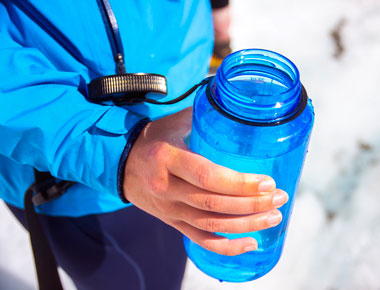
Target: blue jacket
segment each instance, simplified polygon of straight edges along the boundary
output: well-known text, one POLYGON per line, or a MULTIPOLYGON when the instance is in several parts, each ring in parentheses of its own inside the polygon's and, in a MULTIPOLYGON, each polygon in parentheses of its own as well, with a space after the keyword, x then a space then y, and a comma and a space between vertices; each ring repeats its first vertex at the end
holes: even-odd
MULTIPOLYGON (((6 1, 0 2, 0 198, 22 209, 24 192, 34 180, 33 167, 41 171, 50 171, 55 178, 79 182, 60 198, 47 204, 40 206, 39 211, 49 215, 64 216, 80 216, 88 214, 111 212, 127 206, 117 195, 117 170, 121 155, 133 128, 138 121, 148 117, 153 120, 175 112, 192 104, 193 98, 189 98, 174 105, 162 106, 139 104, 126 109, 114 106, 106 106, 90 103, 86 100, 87 84, 95 78, 116 73, 111 47, 97 1, 58 0, 54 1, 22 0, 6 1)), ((212 47, 212 24, 208 0, 147 0, 143 1, 123 0, 111 0, 111 5, 119 25, 124 51, 127 72, 145 72, 166 75, 168 83, 168 94, 162 101, 179 96, 206 75, 212 47)))

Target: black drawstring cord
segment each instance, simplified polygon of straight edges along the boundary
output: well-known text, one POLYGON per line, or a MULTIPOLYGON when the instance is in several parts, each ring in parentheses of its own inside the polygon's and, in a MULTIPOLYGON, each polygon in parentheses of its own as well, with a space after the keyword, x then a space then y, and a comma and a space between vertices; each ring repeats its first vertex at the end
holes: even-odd
POLYGON ((157 105, 169 105, 177 103, 181 101, 189 96, 199 87, 203 85, 208 83, 213 76, 211 76, 206 78, 199 83, 195 85, 183 94, 178 97, 171 100, 162 102, 163 101, 158 101, 153 99, 145 98, 134 98, 127 101, 129 102, 117 102, 117 100, 113 100, 115 104, 120 106, 123 105, 131 105, 131 104, 144 102, 157 105))
POLYGON ((206 78, 199 83, 195 85, 190 89, 186 92, 180 96, 174 99, 168 101, 162 102, 152 99, 141 99, 142 102, 145 102, 158 105, 168 105, 176 103, 181 101, 190 95, 199 87, 203 85, 208 83, 209 81, 213 76, 206 78))

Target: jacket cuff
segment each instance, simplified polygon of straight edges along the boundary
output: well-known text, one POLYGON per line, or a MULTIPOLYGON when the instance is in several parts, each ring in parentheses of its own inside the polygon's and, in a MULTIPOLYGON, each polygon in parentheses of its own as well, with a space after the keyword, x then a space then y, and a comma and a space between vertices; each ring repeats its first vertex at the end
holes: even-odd
POLYGON ((131 149, 136 140, 143 129, 151 120, 148 118, 144 118, 135 124, 135 125, 131 130, 131 132, 128 139, 125 147, 123 151, 119 162, 117 174, 117 188, 118 194, 121 200, 125 203, 130 203, 125 197, 123 187, 124 179, 125 167, 128 156, 131 149))

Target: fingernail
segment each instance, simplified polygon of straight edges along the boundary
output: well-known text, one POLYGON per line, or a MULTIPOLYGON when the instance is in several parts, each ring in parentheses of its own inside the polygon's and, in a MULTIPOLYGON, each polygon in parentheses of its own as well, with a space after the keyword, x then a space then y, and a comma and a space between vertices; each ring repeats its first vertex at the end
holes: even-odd
POLYGON ((267 192, 272 191, 274 190, 276 185, 275 184, 273 180, 264 180, 260 182, 258 188, 260 192, 267 192))
POLYGON ((280 223, 282 219, 282 216, 280 212, 274 212, 270 213, 267 217, 267 222, 270 226, 274 226, 280 223))
POLYGON ((246 246, 244 249, 245 252, 253 251, 257 249, 257 245, 256 244, 253 244, 246 246))
POLYGON ((273 206, 278 207, 279 207, 286 203, 288 199, 288 195, 287 194, 283 192, 278 192, 280 193, 275 194, 273 198, 273 206))

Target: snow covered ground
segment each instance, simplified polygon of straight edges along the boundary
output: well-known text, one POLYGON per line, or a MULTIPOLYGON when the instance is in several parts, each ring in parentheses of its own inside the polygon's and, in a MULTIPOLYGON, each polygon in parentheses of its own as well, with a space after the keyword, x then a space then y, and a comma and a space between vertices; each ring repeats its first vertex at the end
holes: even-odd
MULTIPOLYGON (((276 51, 289 57, 299 68, 302 80, 315 107, 316 120, 308 155, 283 255, 275 269, 265 276, 253 282, 239 284, 221 283, 204 275, 189 262, 182 290, 243 290, 247 289, 320 290, 375 290, 380 288, 380 123, 377 119, 380 105, 380 0, 321 0, 317 1, 303 0, 236 0, 232 2, 233 14, 232 32, 234 49, 257 47, 276 51)), ((31 251, 27 248, 27 235, 17 224, 2 204, 0 205, 0 289, 36 289, 31 251)), ((69 280, 65 279, 66 289, 74 289, 69 280)))

